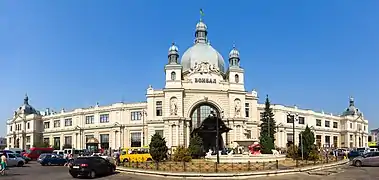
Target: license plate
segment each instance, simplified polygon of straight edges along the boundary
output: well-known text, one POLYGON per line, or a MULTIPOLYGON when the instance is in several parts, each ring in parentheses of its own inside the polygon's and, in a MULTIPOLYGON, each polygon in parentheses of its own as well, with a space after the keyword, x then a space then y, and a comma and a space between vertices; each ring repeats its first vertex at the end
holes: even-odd
POLYGON ((79 169, 79 166, 73 166, 74 169, 79 169))

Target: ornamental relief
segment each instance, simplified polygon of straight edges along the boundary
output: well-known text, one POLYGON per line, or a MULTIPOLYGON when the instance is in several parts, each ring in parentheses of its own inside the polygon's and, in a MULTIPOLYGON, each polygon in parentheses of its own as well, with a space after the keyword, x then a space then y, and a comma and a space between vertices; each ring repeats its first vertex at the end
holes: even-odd
POLYGON ((217 65, 208 63, 209 62, 203 62, 199 63, 195 62, 194 66, 190 68, 190 74, 196 73, 205 74, 219 74, 220 72, 219 67, 218 69, 217 65))

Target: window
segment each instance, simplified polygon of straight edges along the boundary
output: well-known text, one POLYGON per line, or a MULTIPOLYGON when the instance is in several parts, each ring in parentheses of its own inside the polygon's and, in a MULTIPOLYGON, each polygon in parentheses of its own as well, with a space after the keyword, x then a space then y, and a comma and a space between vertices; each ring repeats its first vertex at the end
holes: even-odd
POLYGON ((359 131, 363 130, 361 129, 361 125, 359 124, 356 126, 358 127, 358 131, 359 131))
POLYGON ((44 128, 46 129, 50 128, 50 122, 44 122, 44 128))
POLYGON ((316 126, 322 126, 322 122, 321 119, 316 119, 316 126))
POLYGON ((338 137, 337 136, 333 136, 333 147, 338 147, 338 137))
POLYGON ((109 114, 101 114, 100 117, 100 123, 108 123, 109 121, 109 114))
POLYGON ((64 138, 65 142, 65 145, 71 145, 72 143, 72 136, 65 136, 65 140, 64 138))
POLYGON ((303 117, 299 117, 299 124, 305 124, 305 118, 303 117))
POLYGON ((94 116, 92 115, 88 116, 86 116, 85 119, 85 124, 94 124, 94 116))
POLYGON ((43 141, 45 144, 49 144, 50 143, 50 139, 48 138, 44 138, 43 141))
POLYGON ((100 134, 100 145, 102 149, 109 149, 109 134, 100 134))
POLYGON ((31 140, 30 136, 27 136, 26 139, 26 143, 30 143, 30 138, 31 140))
POLYGON ((364 131, 366 131, 366 126, 364 124, 363 128, 364 126, 364 131))
POLYGON ((159 134, 162 138, 164 136, 163 131, 164 130, 155 130, 155 134, 159 134))
POLYGON ((66 118, 65 121, 65 126, 72 126, 72 118, 66 118))
POLYGON ((12 124, 10 127, 10 131, 12 131, 12 124))
POLYGON ((239 75, 237 74, 235 74, 235 82, 238 83, 239 83, 239 75))
POLYGON ((27 125, 27 129, 30 129, 30 123, 28 121, 27 125))
POLYGON ((171 72, 171 80, 174 81, 176 80, 176 74, 173 70, 173 72, 171 72))
POLYGON ((162 101, 157 101, 156 104, 156 116, 162 116, 162 101))
POLYGON ((246 130, 246 137, 247 139, 251 139, 251 130, 246 130))
POLYGON ((325 136, 325 143, 326 147, 330 147, 330 136, 325 136))
POLYGON ((141 139, 141 132, 133 132, 135 133, 131 133, 131 147, 140 147, 142 146, 141 139))
POLYGON ((59 127, 60 127, 60 120, 54 120, 54 128, 59 127))
POLYGON ((330 127, 330 121, 325 121, 325 127, 330 127))
POLYGON ((293 144, 293 134, 292 133, 288 133, 287 136, 287 145, 289 145, 293 144))
POLYGON ((132 121, 137 120, 141 120, 142 113, 139 111, 133 111, 135 112, 131 112, 131 119, 132 121))
POLYGON ((16 158, 15 155, 11 154, 7 154, 8 156, 8 158, 16 158))
POLYGON ((350 124, 350 129, 354 128, 353 127, 353 124, 351 122, 350 124))
POLYGON ((321 135, 316 135, 316 145, 319 147, 321 147, 321 135))
POLYGON ((287 115, 287 123, 293 123, 294 117, 294 115, 287 115))
POLYGON ((54 147, 61 149, 59 148, 61 148, 60 145, 60 137, 54 137, 54 147))
POLYGON ((245 103, 245 117, 249 117, 249 103, 245 103))
POLYGON ((338 128, 338 123, 337 122, 333 122, 333 128, 338 128))

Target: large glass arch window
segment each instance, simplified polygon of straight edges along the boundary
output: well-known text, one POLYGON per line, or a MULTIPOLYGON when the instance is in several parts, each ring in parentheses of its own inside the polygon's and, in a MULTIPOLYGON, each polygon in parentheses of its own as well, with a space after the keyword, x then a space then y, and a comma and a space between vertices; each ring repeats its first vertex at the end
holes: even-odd
POLYGON ((199 127, 204 119, 206 119, 211 113, 212 112, 217 116, 219 116, 219 112, 217 108, 214 106, 210 104, 201 104, 194 108, 191 115, 191 128, 192 130, 199 127))

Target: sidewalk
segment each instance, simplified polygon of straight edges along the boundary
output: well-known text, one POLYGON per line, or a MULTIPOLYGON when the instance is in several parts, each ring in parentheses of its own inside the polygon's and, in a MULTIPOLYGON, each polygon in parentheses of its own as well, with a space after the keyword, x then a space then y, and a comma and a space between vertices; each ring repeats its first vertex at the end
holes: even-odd
POLYGON ((151 176, 159 177, 176 178, 197 179, 201 178, 202 179, 231 179, 229 178, 238 179, 245 179, 257 177, 268 176, 275 176, 279 175, 290 174, 315 170, 321 170, 325 168, 328 168, 345 164, 349 162, 348 160, 343 160, 338 162, 327 164, 313 166, 307 167, 282 170, 257 171, 252 172, 230 173, 205 173, 177 172, 179 173, 171 172, 157 171, 149 170, 135 169, 120 167, 117 168, 118 171, 121 172, 138 175, 151 176))

